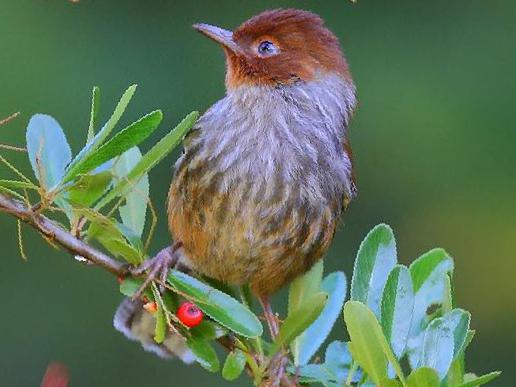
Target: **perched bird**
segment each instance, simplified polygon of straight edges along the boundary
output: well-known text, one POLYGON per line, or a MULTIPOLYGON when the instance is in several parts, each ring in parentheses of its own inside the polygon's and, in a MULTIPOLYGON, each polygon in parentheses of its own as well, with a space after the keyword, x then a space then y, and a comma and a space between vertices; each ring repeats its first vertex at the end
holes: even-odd
POLYGON ((222 45, 226 59, 226 95, 207 110, 184 140, 184 153, 177 162, 168 198, 168 220, 175 246, 160 262, 162 268, 179 258, 198 273, 231 284, 249 284, 251 290, 263 303, 269 325, 275 326, 268 302, 269 296, 307 270, 323 256, 329 247, 344 210, 356 193, 348 128, 356 104, 355 87, 337 38, 324 24, 320 17, 310 12, 296 9, 279 9, 266 11, 246 21, 233 32, 207 24, 196 24, 193 28, 222 45))

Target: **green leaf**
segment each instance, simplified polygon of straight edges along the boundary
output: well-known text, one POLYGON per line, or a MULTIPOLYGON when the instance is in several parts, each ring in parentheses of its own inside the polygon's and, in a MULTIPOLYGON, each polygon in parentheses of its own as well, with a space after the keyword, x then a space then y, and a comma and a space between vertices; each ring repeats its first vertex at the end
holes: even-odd
POLYGON ((88 238, 92 238, 97 240, 111 253, 116 257, 121 257, 129 263, 136 265, 141 263, 144 260, 142 254, 128 242, 123 233, 115 222, 93 211, 83 209, 78 212, 90 220, 91 224, 88 230, 88 238))
POLYGON ((496 371, 484 375, 479 377, 473 374, 466 374, 464 378, 464 383, 459 386, 460 387, 475 387, 483 385, 488 383, 498 377, 501 373, 500 371, 496 371))
POLYGON ((422 367, 415 370, 411 373, 407 379, 407 385, 410 387, 439 387, 439 382, 440 384, 439 378, 435 370, 431 368, 426 367, 422 367))
MULTIPOLYGON (((142 279, 130 277, 125 277, 121 283, 119 289, 122 294, 128 297, 133 297, 134 295, 140 288, 143 283, 142 279)), ((154 299, 153 293, 149 287, 144 290, 143 294, 150 300, 154 299)))
MULTIPOLYGON (((226 330, 217 325, 213 322, 205 319, 197 326, 189 330, 190 334, 198 338, 210 341, 210 340, 214 340, 226 334, 227 332, 226 330)), ((177 308, 169 310, 177 310, 177 308)))
POLYGON ((374 314, 367 306, 360 302, 356 301, 347 301, 344 307, 344 317, 350 338, 349 348, 354 360, 362 367, 374 383, 378 384, 388 379, 387 372, 387 364, 390 362, 401 381, 405 384, 401 368, 390 347, 374 314))
POLYGON ((468 330, 468 331, 465 342, 463 347, 463 351, 470 345, 475 335, 476 331, 474 330, 468 330))
POLYGON ((283 346, 289 345, 291 341, 295 339, 300 334, 319 316, 325 305, 328 295, 322 292, 320 292, 313 295, 304 302, 298 309, 293 311, 285 320, 281 326, 279 333, 272 346, 269 354, 271 357, 283 346))
POLYGON ((128 297, 131 297, 136 293, 143 283, 143 280, 137 278, 129 277, 124 278, 124 279, 120 285, 120 292, 124 295, 128 297))
POLYGON ((103 199, 97 206, 97 210, 110 203, 115 197, 124 195, 126 191, 136 185, 143 176, 166 156, 178 144, 185 134, 194 124, 198 116, 198 112, 192 112, 181 121, 178 125, 147 152, 140 161, 127 176, 127 178, 117 184, 103 199))
MULTIPOLYGON (((125 197, 125 205, 118 208, 123 224, 134 232, 139 238, 143 233, 145 222, 150 189, 148 175, 144 174, 137 184, 134 187, 125 197)), ((142 157, 140 150, 136 147, 128 150, 117 159, 113 166, 113 172, 115 176, 115 185, 123 180, 138 163, 142 157)))
POLYGON ((442 313, 446 313, 452 310, 453 308, 453 298, 452 293, 451 276, 449 272, 445 277, 444 284, 444 296, 442 306, 442 313))
POLYGON ((414 296, 411 277, 409 271, 405 266, 397 265, 390 273, 383 293, 381 307, 381 324, 386 338, 390 344, 395 356, 400 359, 405 350, 411 324, 414 302, 414 296))
MULTIPOLYGON (((325 362, 322 364, 308 364, 295 367, 293 366, 287 368, 288 372, 299 378, 299 382, 304 383, 318 383, 328 387, 335 387, 344 385, 349 373, 352 360, 346 342, 334 341, 327 348, 325 356, 325 362)), ((362 376, 361 370, 356 370, 352 379, 353 383, 358 383, 362 376)))
POLYGON ((219 371, 220 367, 219 360, 215 351, 209 342, 203 339, 198 338, 194 336, 192 336, 187 339, 187 345, 195 356, 196 360, 202 367, 210 372, 214 373, 219 371))
POLYGON ((86 207, 90 207, 94 203, 105 193, 112 179, 111 173, 107 171, 92 175, 89 174, 80 176, 74 184, 67 187, 61 196, 66 200, 73 204, 86 207))
MULTIPOLYGON (((340 341, 334 341, 328 345, 325 355, 325 366, 335 375, 336 379, 335 381, 343 384, 347 377, 351 366, 352 360, 351 355, 349 351, 347 343, 340 341)), ((359 373, 355 373, 356 377, 360 377, 359 373)))
POLYGON ((438 374, 441 381, 446 375, 453 359, 454 343, 453 332, 446 325, 444 318, 439 318, 432 321, 427 328, 424 337, 423 345, 421 349, 421 355, 419 365, 433 368, 438 374))
POLYGON ((323 260, 319 260, 311 269, 302 276, 295 279, 291 284, 289 288, 288 309, 288 315, 299 308, 307 298, 320 291, 320 285, 322 281, 324 265, 323 260))
MULTIPOLYGON (((320 291, 320 285, 322 281, 323 271, 324 267, 323 260, 319 260, 311 269, 302 276, 295 279, 291 284, 289 288, 288 309, 288 316, 302 306, 303 302, 307 299, 320 291)), ((295 365, 306 364, 299 361, 301 337, 297 337, 291 344, 291 351, 294 357, 295 365)))
POLYGON ((12 180, 7 180, 3 179, 1 180, 0 181, 0 186, 6 188, 16 188, 25 189, 38 190, 37 186, 29 182, 12 180))
POLYGON ((455 360, 453 360, 448 371, 445 381, 448 386, 456 386, 461 385, 464 377, 464 353, 460 354, 455 360))
POLYGON ((470 321, 471 317, 470 313, 464 310, 460 309, 454 309, 442 317, 449 321, 449 325, 453 331, 454 341, 454 347, 453 358, 456 359, 460 354, 464 352, 468 338, 470 321))
POLYGON ((387 379, 383 379, 379 384, 379 387, 400 387, 401 385, 401 383, 399 381, 391 379, 385 378, 387 379))
POLYGON ((415 292, 419 292, 422 287, 428 283, 429 279, 433 279, 436 274, 441 274, 453 272, 453 262, 448 254, 444 249, 436 248, 426 253, 414 261, 410 266, 411 275, 415 292))
POLYGON ((441 380, 445 377, 453 360, 460 354, 465 342, 468 333, 470 317, 469 313, 460 309, 455 309, 440 318, 435 319, 430 323, 425 332, 422 349, 421 348, 420 366, 427 366, 436 370, 441 380))
MULTIPOLYGON (((161 293, 161 297, 163 301, 164 308, 169 311, 173 313, 178 309, 179 306, 178 295, 168 290, 161 293)), ((203 323, 207 320, 203 320, 199 326, 204 324, 203 323)))
POLYGON ((213 288, 194 278, 184 273, 175 270, 171 270, 168 276, 168 281, 172 287, 194 302, 202 311, 221 324, 234 332, 246 337, 257 337, 261 336, 263 329, 261 324, 257 317, 247 308, 233 298, 218 290, 213 288))
POLYGON ((228 381, 232 381, 236 379, 240 376, 244 369, 246 364, 246 358, 243 352, 238 349, 234 349, 236 350, 230 352, 227 357, 222 370, 222 377, 228 381))
POLYGON ((64 175, 66 167, 70 162, 71 158, 71 150, 64 133, 58 122, 52 116, 41 114, 35 114, 31 118, 28 124, 26 133, 27 149, 31 165, 35 175, 41 183, 44 188, 48 191, 60 183, 64 175))
POLYGON ((307 364, 328 336, 335 322, 340 315, 346 295, 347 287, 346 278, 343 272, 335 272, 328 275, 323 281, 319 289, 328 295, 328 300, 323 310, 314 322, 300 335, 292 342, 291 347, 294 357, 296 365, 307 364))
POLYGON ((453 259, 442 249, 433 249, 420 257, 411 264, 409 268, 415 293, 413 315, 407 348, 410 363, 412 368, 416 368, 419 363, 420 350, 423 342, 424 331, 433 317, 427 313, 430 309, 441 306, 449 301, 449 296, 447 290, 447 275, 453 271, 453 259))
POLYGON ((81 162, 77 164, 66 173, 70 176, 69 180, 76 176, 90 171, 101 165, 107 161, 115 157, 120 155, 135 146, 139 144, 149 136, 158 126, 162 119, 163 115, 161 111, 157 110, 146 115, 122 130, 102 145, 94 152, 87 155, 81 162))
POLYGON ((154 341, 159 344, 163 343, 166 337, 167 329, 167 323, 164 310, 163 309, 159 302, 157 302, 157 310, 155 314, 156 322, 155 328, 154 341))
POLYGON ((81 164, 91 156, 104 142, 115 127, 133 96, 136 89, 137 85, 132 85, 125 91, 117 105, 112 115, 108 121, 96 135, 86 145, 77 155, 69 165, 63 178, 64 183, 73 179, 81 169, 81 164))
POLYGON ((90 116, 90 120, 88 129, 87 140, 88 142, 92 140, 95 135, 95 129, 98 124, 98 118, 100 103, 100 90, 98 86, 94 86, 92 92, 91 111, 90 116))
POLYGON ((397 262, 397 257, 395 239, 392 229, 387 224, 379 224, 370 231, 360 245, 354 268, 351 285, 351 300, 359 301, 369 306, 376 316, 380 317, 380 304, 383 291, 388 275, 397 262))
POLYGON ((297 367, 288 367, 288 372, 297 377, 299 382, 305 384, 310 384, 319 383, 326 387, 331 387, 335 386, 337 382, 336 377, 330 369, 324 364, 307 364, 297 367))

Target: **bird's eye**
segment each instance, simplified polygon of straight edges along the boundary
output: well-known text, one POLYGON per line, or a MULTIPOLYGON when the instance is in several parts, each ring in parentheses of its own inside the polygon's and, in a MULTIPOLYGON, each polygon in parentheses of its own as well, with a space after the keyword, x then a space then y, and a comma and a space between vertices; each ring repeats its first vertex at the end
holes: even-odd
POLYGON ((268 41, 262 41, 258 46, 257 51, 258 49, 259 54, 260 54, 264 56, 270 56, 279 53, 279 49, 272 42, 268 41))

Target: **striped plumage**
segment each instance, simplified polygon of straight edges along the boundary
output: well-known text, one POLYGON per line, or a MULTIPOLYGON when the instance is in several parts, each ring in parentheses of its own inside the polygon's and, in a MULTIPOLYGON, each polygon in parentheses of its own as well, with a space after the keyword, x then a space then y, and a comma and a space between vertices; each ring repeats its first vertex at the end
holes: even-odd
POLYGON ((300 80, 292 84, 275 86, 245 85, 229 89, 227 95, 208 110, 185 140, 184 153, 176 165, 176 171, 169 194, 169 224, 174 240, 182 242, 184 254, 196 270, 203 274, 226 282, 238 284, 250 283, 253 291, 260 295, 268 295, 310 267, 327 251, 344 206, 354 195, 351 160, 344 147, 347 125, 355 103, 354 88, 349 81, 334 73, 322 73, 308 82, 300 80))

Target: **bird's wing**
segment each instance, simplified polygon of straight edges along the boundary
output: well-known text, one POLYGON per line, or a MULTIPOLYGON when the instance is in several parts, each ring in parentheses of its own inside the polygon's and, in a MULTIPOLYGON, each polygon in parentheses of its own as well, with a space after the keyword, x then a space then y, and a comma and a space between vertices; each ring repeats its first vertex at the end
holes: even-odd
POLYGON ((345 194, 343 202, 343 208, 346 209, 350 202, 357 196, 358 192, 356 185, 354 169, 353 164, 353 156, 352 151, 347 133, 346 134, 343 141, 343 147, 345 152, 348 156, 350 161, 351 167, 350 184, 349 191, 345 194))

